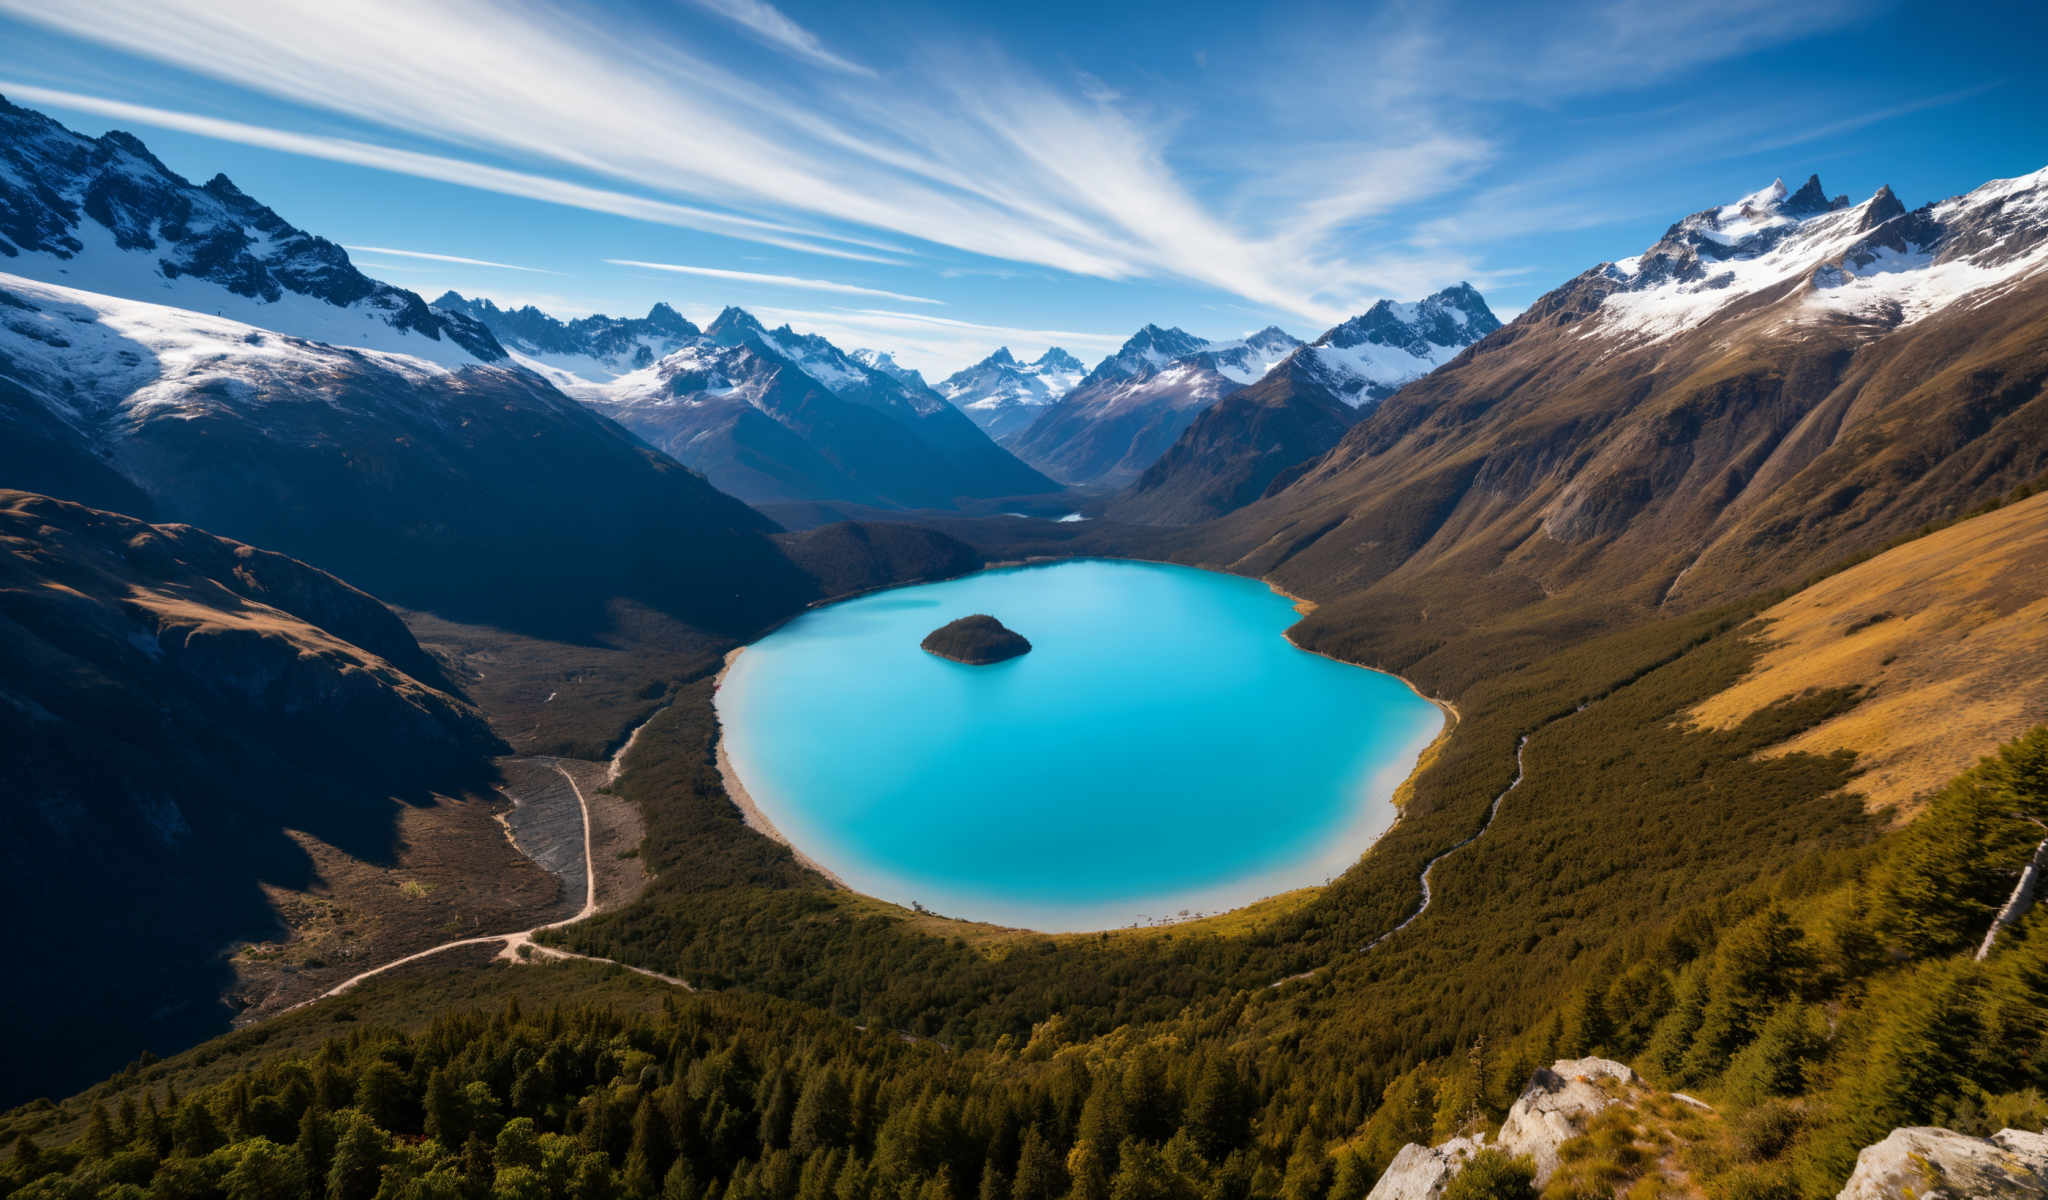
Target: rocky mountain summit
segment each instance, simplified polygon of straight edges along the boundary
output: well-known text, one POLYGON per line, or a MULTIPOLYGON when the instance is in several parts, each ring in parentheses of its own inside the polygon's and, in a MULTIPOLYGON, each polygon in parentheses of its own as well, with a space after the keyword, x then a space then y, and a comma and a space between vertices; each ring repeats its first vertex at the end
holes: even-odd
POLYGON ((1316 384, 1354 408, 1368 409, 1405 384, 1448 362, 1466 347, 1502 326, 1478 291, 1468 283, 1461 283, 1414 302, 1377 301, 1369 310, 1330 329, 1274 369, 1292 377, 1297 385, 1316 384))
POLYGON ((1584 335, 1655 341, 1667 340, 1720 316, 1736 317, 1760 305, 1790 300, 1789 315, 1807 325, 1843 321, 1885 329, 1913 323, 1956 304, 1979 305, 2048 265, 2048 169, 2012 179, 1992 181, 1968 193, 1909 211, 1888 185, 1857 206, 1845 196, 1827 197, 1816 175, 1789 194, 1782 180, 1732 203, 1704 210, 1677 221, 1655 245, 1632 257, 1599 265, 1540 305, 1547 312, 1594 312, 1584 335))

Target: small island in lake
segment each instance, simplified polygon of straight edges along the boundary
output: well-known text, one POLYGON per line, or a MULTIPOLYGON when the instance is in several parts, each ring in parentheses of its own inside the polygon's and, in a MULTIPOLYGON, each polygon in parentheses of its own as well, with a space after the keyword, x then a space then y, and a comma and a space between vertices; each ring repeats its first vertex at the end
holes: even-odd
POLYGON ((976 614, 955 620, 933 631, 920 643, 924 650, 937 656, 968 665, 988 665, 1021 656, 1032 649, 1031 643, 990 615, 976 614))

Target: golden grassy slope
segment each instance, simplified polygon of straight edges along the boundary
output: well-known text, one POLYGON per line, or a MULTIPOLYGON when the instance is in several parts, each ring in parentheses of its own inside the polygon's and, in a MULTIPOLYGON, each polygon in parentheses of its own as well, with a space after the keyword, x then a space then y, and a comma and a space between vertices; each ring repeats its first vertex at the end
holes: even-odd
POLYGON ((1858 784, 1872 810, 1890 806, 1909 816, 1921 798, 2008 739, 2048 719, 2048 494, 2041 494, 1906 543, 1801 591, 1763 613, 1771 645, 1749 676, 1692 711, 1706 725, 1729 728, 1775 700, 1809 689, 1859 686, 1869 689, 1864 702, 1783 745, 1785 751, 1855 750, 1865 769, 1858 784))

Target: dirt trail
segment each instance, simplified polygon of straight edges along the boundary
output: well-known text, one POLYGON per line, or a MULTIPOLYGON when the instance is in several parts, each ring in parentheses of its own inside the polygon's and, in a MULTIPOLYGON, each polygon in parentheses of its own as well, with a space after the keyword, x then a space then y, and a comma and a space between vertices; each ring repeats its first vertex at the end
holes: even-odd
MULTIPOLYGON (((1521 785, 1525 777, 1525 752, 1531 737, 1543 727, 1561 718, 1554 717, 1535 730, 1520 737, 1516 751, 1516 770, 1513 779, 1493 800, 1484 823, 1469 836, 1437 854, 1426 863, 1419 875, 1421 899, 1416 908, 1400 922, 1360 948, 1359 953, 1369 952, 1410 926, 1428 910, 1433 902, 1432 877, 1435 868, 1446 859, 1479 839, 1491 826, 1508 796, 1521 785)), ((1272 989, 1310 978, 1328 968, 1326 964, 1276 981, 1266 986, 1272 989)), ((1582 704, 1575 711, 1583 711, 1586 706, 1582 704)))
MULTIPOLYGON (((583 905, 572 917, 514 932, 479 936, 450 941, 398 958, 352 976, 324 992, 285 1011, 344 993, 362 982, 392 970, 457 948, 495 944, 502 947, 497 957, 517 962, 538 958, 587 961, 617 966, 688 991, 692 987, 684 980, 606 958, 581 954, 538 944, 532 940, 535 934, 572 925, 596 915, 599 909, 595 868, 590 803, 572 774, 555 759, 543 759, 567 781, 580 805, 582 824, 586 894, 583 905)), ((615 779, 619 760, 630 746, 630 740, 614 759, 609 771, 615 779)))

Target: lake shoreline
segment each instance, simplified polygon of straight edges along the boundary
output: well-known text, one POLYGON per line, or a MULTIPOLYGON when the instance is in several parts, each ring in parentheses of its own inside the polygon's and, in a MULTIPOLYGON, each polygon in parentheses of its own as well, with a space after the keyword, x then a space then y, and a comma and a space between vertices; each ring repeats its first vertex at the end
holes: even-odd
MULTIPOLYGON (((1400 680, 1419 698, 1437 707, 1444 715, 1444 724, 1438 733, 1418 755, 1414 766, 1397 788, 1392 802, 1398 813, 1395 823, 1382 832, 1362 854, 1360 860, 1390 832, 1406 812, 1406 800, 1411 795, 1416 778, 1439 758, 1449 738, 1462 720, 1462 715, 1454 702, 1427 694, 1413 681, 1396 672, 1355 662, 1300 644, 1291 627, 1282 634, 1296 649, 1347 665, 1381 673, 1400 680)), ((1271 590, 1293 602, 1299 615, 1307 616, 1319 607, 1317 602, 1292 593, 1270 578, 1259 577, 1271 590)))
POLYGON ((741 646, 729 651, 713 680, 714 712, 718 725, 715 759, 722 783, 729 799, 741 813, 744 823, 750 828, 787 848, 801 865, 823 877, 837 888, 859 894, 837 875, 800 849, 774 825, 751 797, 740 777, 729 752, 723 726, 723 717, 716 712, 715 697, 727 675, 747 647, 741 646))
MULTIPOLYGON (((1300 644, 1292 626, 1280 631, 1291 647, 1348 667, 1373 672, 1396 680, 1412 694, 1440 712, 1441 726, 1417 752, 1397 784, 1385 795, 1375 787, 1360 808, 1367 813, 1384 802, 1393 809, 1393 819, 1335 873, 1346 874, 1367 856, 1403 817, 1417 777, 1439 759, 1445 744, 1463 718, 1454 702, 1425 694, 1415 682, 1396 672, 1352 661, 1300 644)), ((1044 929, 985 918, 949 918, 945 919, 1054 937, 1093 936, 1099 932, 1137 932, 1186 926, 1226 917, 1300 893, 1318 891, 1330 886, 1327 881, 1281 888, 1216 909, 1175 916, 1149 917, 1139 922, 1082 930, 1044 929)), ((715 756, 723 785, 749 827, 790 849, 799 862, 849 894, 869 896, 820 864, 783 834, 747 791, 725 741, 722 717, 715 756)), ((1299 617, 1316 610, 1317 602, 1290 592, 1272 579, 1183 563, 1137 557, 1099 554, 1076 556, 1042 556, 990 562, 953 580, 989 572, 1044 567, 1095 560, 1204 570, 1230 577, 1255 580, 1291 603, 1299 617)), ((801 615, 863 596, 948 580, 908 581, 808 605, 801 615)), ((745 645, 731 650, 713 680, 714 697, 744 649, 745 645)), ((880 896, 871 897, 908 913, 908 907, 880 896)))

